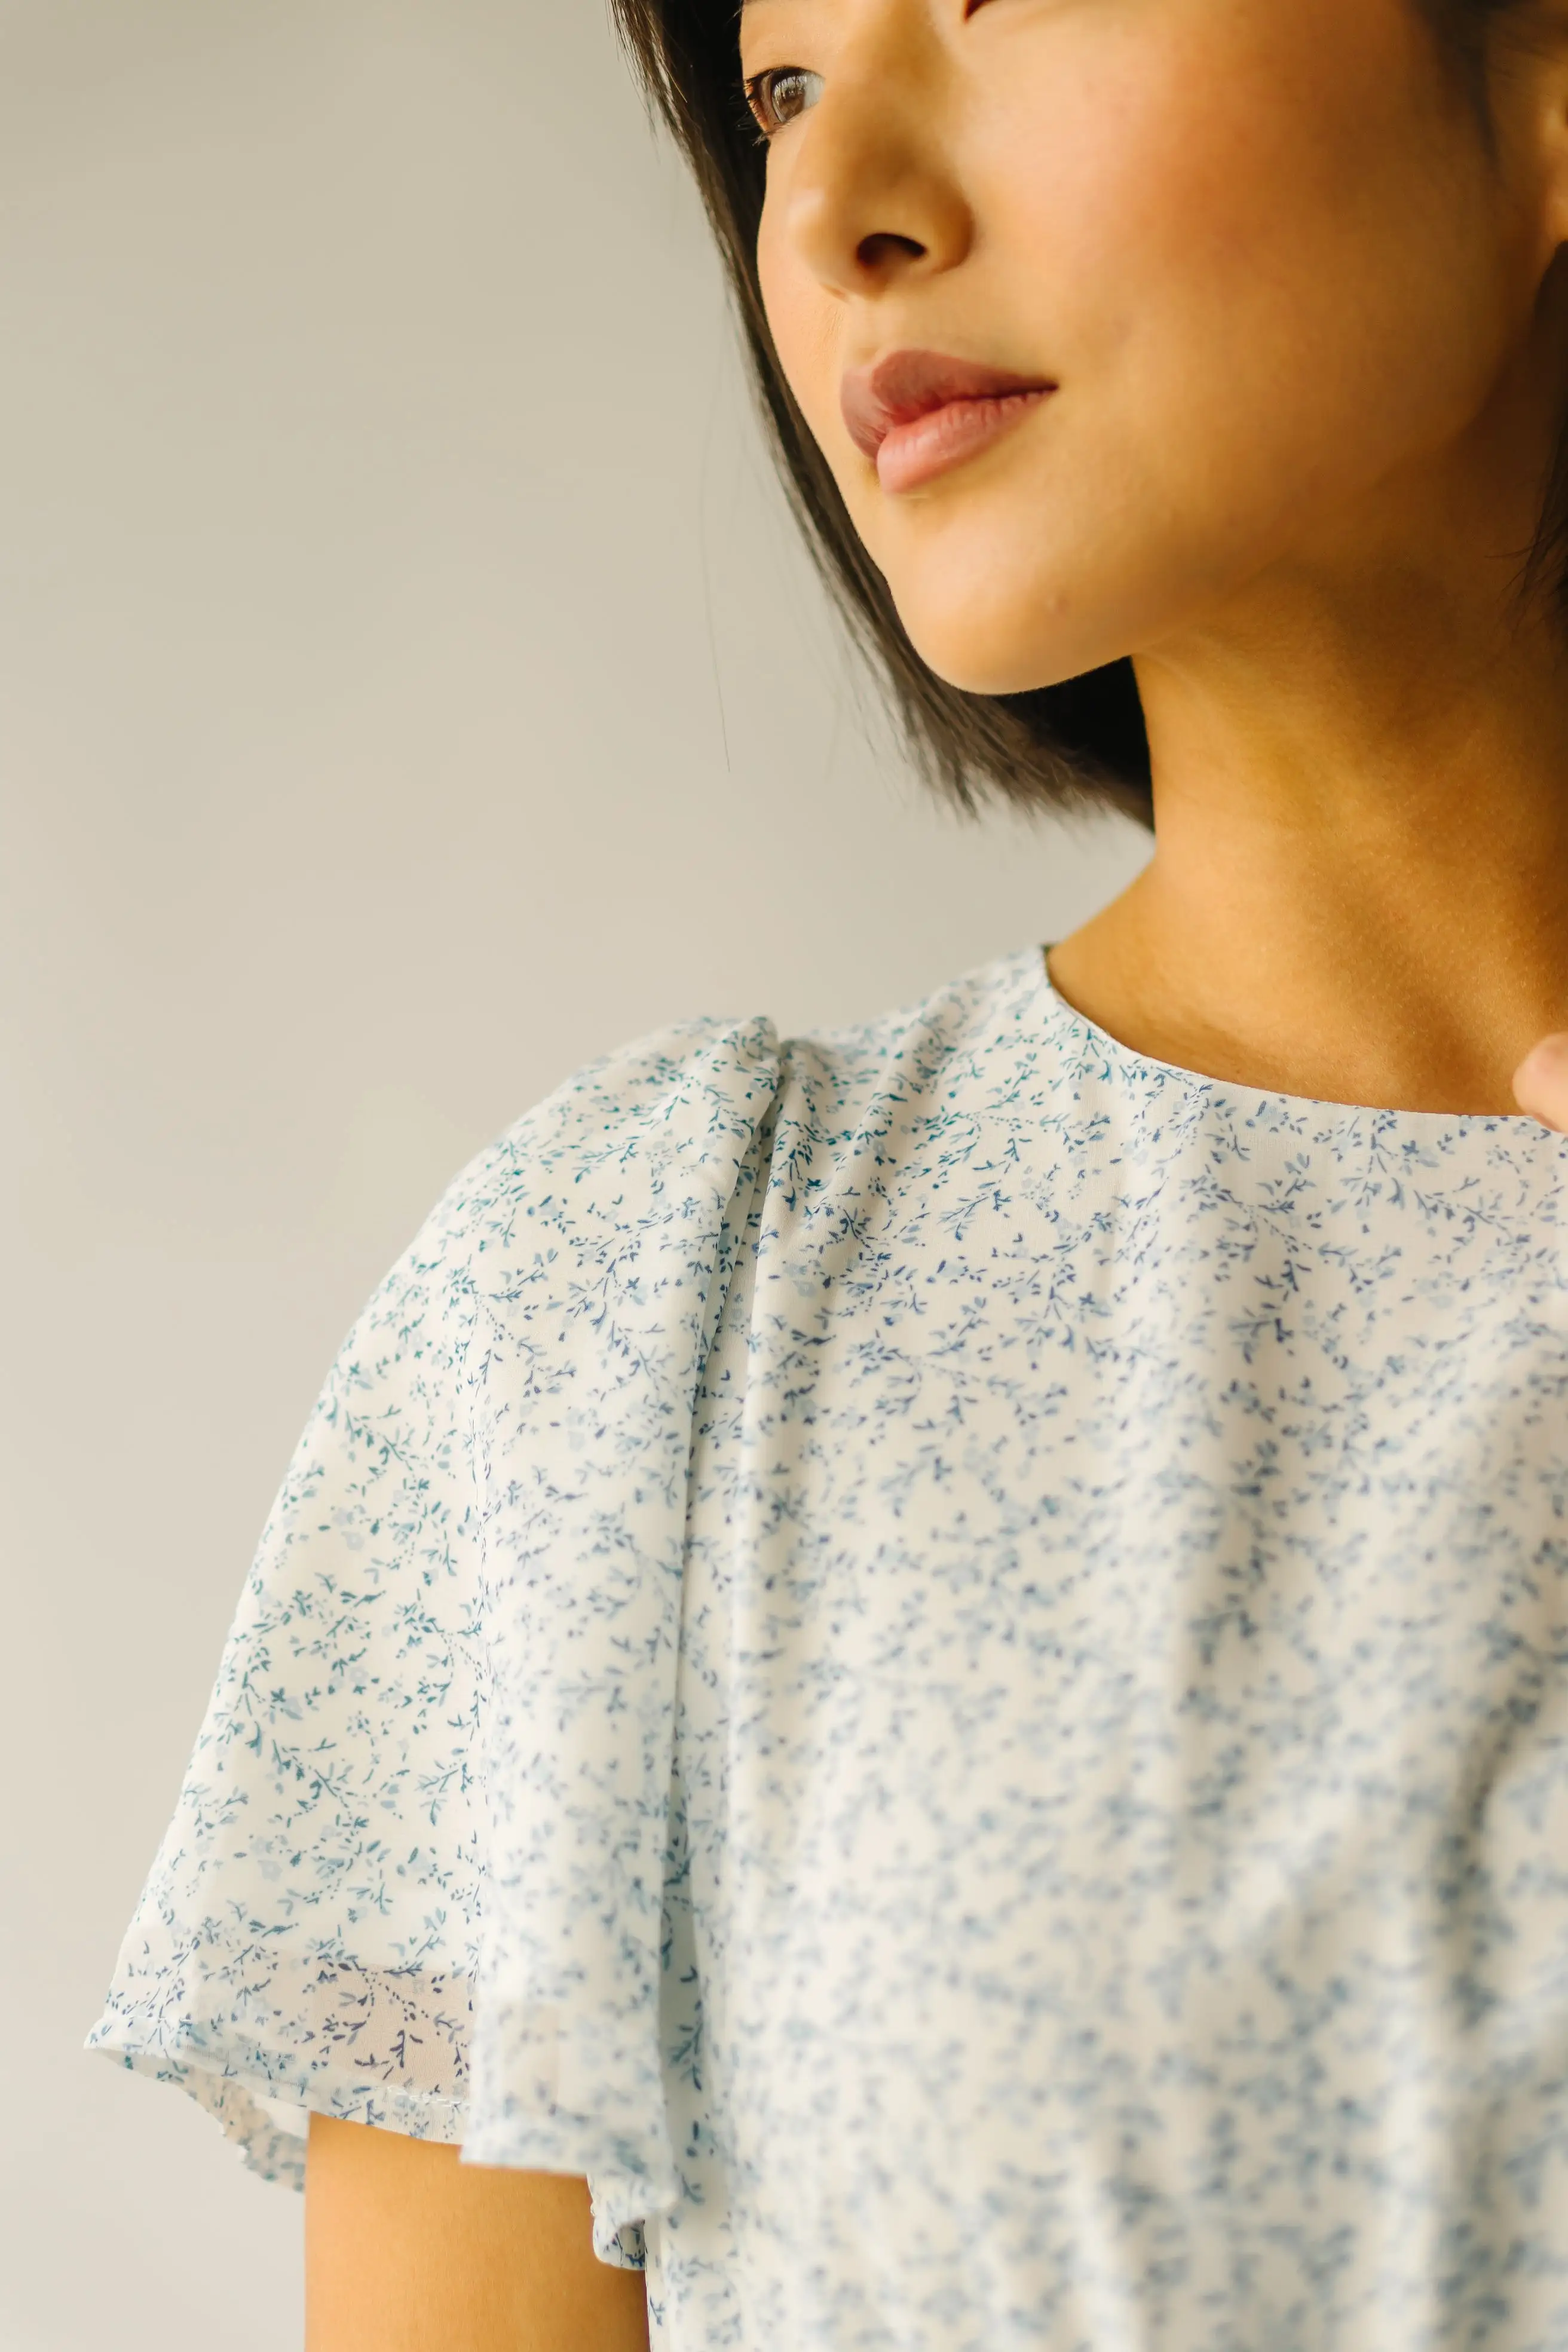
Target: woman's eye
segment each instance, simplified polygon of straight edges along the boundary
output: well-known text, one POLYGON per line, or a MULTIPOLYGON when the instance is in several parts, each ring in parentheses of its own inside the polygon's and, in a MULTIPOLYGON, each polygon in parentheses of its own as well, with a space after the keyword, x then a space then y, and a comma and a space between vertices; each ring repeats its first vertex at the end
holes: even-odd
POLYGON ((805 69, 786 67, 768 70, 749 79, 744 86, 747 102, 764 140, 769 139, 817 101, 823 88, 822 76, 805 69))

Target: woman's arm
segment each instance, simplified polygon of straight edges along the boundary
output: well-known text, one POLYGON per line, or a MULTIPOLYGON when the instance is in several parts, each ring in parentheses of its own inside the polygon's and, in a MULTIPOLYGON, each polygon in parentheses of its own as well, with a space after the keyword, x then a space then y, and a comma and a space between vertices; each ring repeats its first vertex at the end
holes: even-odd
POLYGON ((587 2185, 582 2179, 459 2164, 457 2148, 312 2115, 305 2179, 307 2352, 647 2352, 643 2274, 602 2265, 593 2254, 587 2185))

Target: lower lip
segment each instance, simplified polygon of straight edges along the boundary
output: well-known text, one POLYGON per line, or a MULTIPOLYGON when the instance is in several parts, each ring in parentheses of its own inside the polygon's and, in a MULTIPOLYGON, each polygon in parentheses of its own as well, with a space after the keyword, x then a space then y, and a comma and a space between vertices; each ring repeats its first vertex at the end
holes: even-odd
POLYGON ((1005 395, 955 400, 889 430, 879 446, 876 465, 883 491, 893 493, 914 489, 964 463, 1008 434, 1050 395, 1050 386, 1005 395))

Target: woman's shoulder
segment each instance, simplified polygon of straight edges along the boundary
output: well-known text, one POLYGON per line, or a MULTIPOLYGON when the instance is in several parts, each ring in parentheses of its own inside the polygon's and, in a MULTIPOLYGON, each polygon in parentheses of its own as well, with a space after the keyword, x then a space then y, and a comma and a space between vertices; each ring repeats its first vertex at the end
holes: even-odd
POLYGON ((601 2250, 678 2193, 660 2065, 663 1920, 656 1874, 668 1797, 693 1412, 709 1348, 763 1185, 783 1150, 798 1171, 815 1150, 798 1129, 814 1088, 839 1121, 975 1031, 988 989, 959 984, 902 1014, 782 1044, 768 1020, 702 1020, 652 1033, 577 1071, 459 1172, 349 1333, 289 1467, 242 1596, 175 1816, 127 1934, 94 2047, 194 2092, 270 2173, 300 2177, 305 2109, 464 2142, 474 2160, 587 2174, 596 2182, 601 2250))
POLYGON ((785 1038, 781 1045, 775 1156, 789 1174, 783 1193, 793 1200, 804 1177, 804 1200, 821 1195, 822 1188, 882 1178, 925 1138, 991 1099, 1003 1100, 1044 1079, 1053 1009, 1041 950, 1031 947, 964 972, 927 994, 864 1022, 785 1038))
POLYGON ((869 1019, 785 1036, 779 1046, 783 1076, 810 1093, 832 1093, 850 1103, 891 1088, 929 1088, 956 1059, 1036 1041, 1049 999, 1042 950, 1033 946, 993 960, 869 1019))
POLYGON ((784 1129, 812 1129, 827 1142, 879 1123, 892 1105, 932 1102, 953 1067, 1013 1045, 1039 1021, 1042 966, 1038 950, 996 959, 890 1011, 849 1024, 784 1033, 769 1016, 689 1018, 649 1032, 581 1067, 521 1116, 455 1176, 372 1306, 372 1315, 406 1319, 412 1293, 433 1299, 438 1290, 461 1322, 478 1297, 527 1267, 534 1283, 553 1289, 633 1255, 650 1263, 680 1252, 702 1231, 717 1232, 784 1129))
POLYGON ((678 1167, 728 1169, 742 1157, 773 1100, 779 1081, 782 1046, 773 1022, 758 1014, 738 1022, 714 1017, 681 1021, 645 1034, 579 1068, 521 1115, 460 1171, 437 1204, 432 1219, 432 1237, 471 1236, 478 1245, 510 1226, 516 1213, 549 1202, 566 1217, 574 1200, 616 1197, 628 1170, 672 1173, 678 1167))
POLYGON ((780 1081, 781 1045, 773 1023, 757 1014, 747 1019, 700 1018, 678 1022, 636 1038, 575 1070, 489 1142, 453 1176, 368 1305, 370 1321, 427 1319, 433 1307, 463 1321, 478 1289, 490 1289, 521 1262, 566 1279, 570 1269, 648 1237, 722 1215, 773 1103, 780 1081))

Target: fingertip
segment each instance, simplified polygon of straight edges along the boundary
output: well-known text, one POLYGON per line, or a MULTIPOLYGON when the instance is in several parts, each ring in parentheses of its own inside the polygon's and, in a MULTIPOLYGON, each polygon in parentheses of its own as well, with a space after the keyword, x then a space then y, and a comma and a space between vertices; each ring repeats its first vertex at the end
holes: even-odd
POLYGON ((1512 1078, 1513 1092, 1521 1110, 1558 1132, 1568 1132, 1568 1033, 1557 1033, 1542 1039, 1520 1065, 1512 1078))

